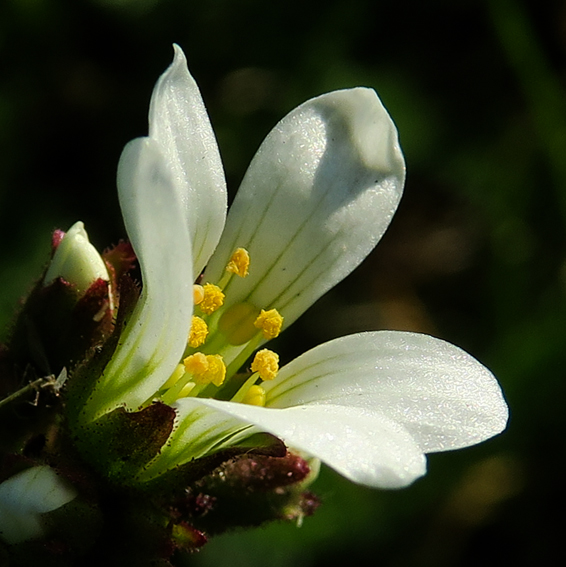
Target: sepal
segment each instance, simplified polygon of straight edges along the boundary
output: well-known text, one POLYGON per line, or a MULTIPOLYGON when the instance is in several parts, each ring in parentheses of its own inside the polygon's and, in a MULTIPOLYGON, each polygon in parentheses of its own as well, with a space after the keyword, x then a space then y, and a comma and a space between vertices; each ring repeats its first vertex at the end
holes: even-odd
POLYGON ((149 462, 158 455, 172 432, 176 413, 171 407, 161 403, 155 403, 137 412, 128 412, 123 408, 119 408, 101 417, 94 423, 84 427, 85 431, 79 430, 76 439, 77 445, 81 447, 83 454, 99 473, 106 476, 111 482, 123 485, 135 485, 137 473, 149 462))
POLYGON ((206 544, 208 540, 204 533, 194 527, 186 522, 182 521, 171 525, 171 534, 172 540, 176 548, 188 552, 195 551, 206 544))
POLYGON ((237 528, 258 526, 271 521, 283 520, 301 522, 304 517, 312 515, 319 504, 318 498, 306 489, 316 476, 318 469, 317 464, 311 469, 310 463, 298 455, 287 451, 284 456, 279 457, 257 454, 244 454, 224 463, 213 472, 196 483, 188 490, 183 502, 178 503, 179 507, 185 506, 185 512, 191 519, 193 525, 211 535, 215 535, 237 528))
POLYGON ((212 474, 222 464, 246 454, 250 454, 280 458, 286 455, 287 450, 283 442, 276 437, 268 433, 256 433, 242 440, 238 444, 203 457, 194 459, 188 462, 170 468, 161 474, 149 480, 144 479, 142 488, 147 491, 159 492, 165 495, 175 494, 179 486, 189 486, 212 474))
POLYGON ((90 350, 87 357, 75 368, 66 384, 65 398, 66 402, 65 410, 68 423, 71 430, 81 427, 80 423, 82 419, 85 405, 88 399, 99 391, 98 380, 118 347, 122 330, 130 318, 139 297, 139 289, 127 274, 122 276, 119 283, 116 287, 120 298, 119 307, 112 332, 101 346, 90 350))
POLYGON ((70 284, 59 278, 45 288, 42 284, 36 286, 25 302, 13 328, 13 332, 7 347, 14 364, 22 368, 32 365, 39 375, 57 374, 65 367, 70 368, 82 360, 91 347, 102 342, 112 329, 112 315, 109 282, 101 279, 96 280, 78 301, 74 288, 70 284))

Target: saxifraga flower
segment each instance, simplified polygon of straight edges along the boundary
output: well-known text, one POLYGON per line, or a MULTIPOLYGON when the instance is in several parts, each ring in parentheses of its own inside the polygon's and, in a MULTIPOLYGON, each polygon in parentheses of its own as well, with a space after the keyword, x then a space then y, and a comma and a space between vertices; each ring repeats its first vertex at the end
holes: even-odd
POLYGON ((126 229, 141 269, 142 293, 129 311, 121 305, 109 355, 77 368, 75 379, 71 373, 66 412, 71 435, 87 459, 100 460, 98 471, 132 486, 146 486, 175 471, 238 448, 252 448, 263 433, 282 440, 292 452, 325 463, 350 480, 367 486, 389 488, 405 487, 426 472, 425 454, 470 446, 500 433, 506 426, 508 410, 497 381, 487 369, 464 351, 442 340, 416 333, 387 331, 359 333, 324 343, 280 368, 278 355, 263 345, 288 327, 312 304, 359 265, 382 237, 401 198, 406 170, 395 126, 373 89, 361 88, 336 91, 309 100, 292 111, 275 126, 255 155, 226 218, 227 192, 217 144, 199 91, 180 48, 176 46, 174 61, 156 83, 150 104, 148 137, 135 139, 125 147, 118 166, 117 185, 126 229), (131 450, 131 455, 117 459, 114 445, 107 450, 106 441, 117 423, 122 452, 131 450), (168 424, 154 431, 152 419, 168 424), (142 449, 130 445, 147 437, 142 449))
POLYGON ((176 411, 174 430, 159 455, 139 471, 138 480, 143 483, 174 467, 237 444, 261 430, 273 434, 294 449, 318 458, 351 480, 370 486, 403 487, 425 473, 425 453, 455 449, 477 443, 504 430, 508 411, 496 380, 486 368, 456 346, 422 334, 386 331, 362 333, 337 339, 314 349, 276 371, 272 358, 269 380, 258 370, 243 382, 237 373, 252 353, 299 317, 309 306, 356 267, 375 246, 389 224, 401 196, 405 170, 395 126, 373 90, 362 88, 332 92, 307 101, 284 118, 265 139, 248 169, 225 224, 226 190, 217 146, 197 85, 188 71, 182 50, 176 46, 174 62, 158 81, 151 100, 148 137, 134 140, 125 147, 118 169, 118 190, 127 231, 142 268, 143 292, 115 351, 82 410, 79 421, 86 426, 119 406, 134 411, 161 399, 176 411), (203 329, 201 342, 186 343, 197 325, 203 329), (192 285, 204 268, 203 287, 192 285))

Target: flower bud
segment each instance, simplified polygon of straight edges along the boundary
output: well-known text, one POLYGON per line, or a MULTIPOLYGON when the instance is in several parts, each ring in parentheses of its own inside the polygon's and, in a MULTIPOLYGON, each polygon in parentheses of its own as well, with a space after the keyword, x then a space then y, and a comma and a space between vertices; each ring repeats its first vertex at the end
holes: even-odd
POLYGON ((96 249, 90 242, 81 221, 75 223, 63 237, 59 243, 56 249, 42 284, 46 286, 54 282, 57 278, 61 278, 74 286, 81 297, 95 281, 101 279, 109 282, 109 275, 105 263, 96 249))
POLYGON ((77 491, 71 486, 51 468, 47 466, 36 466, 20 472, 0 483, 0 538, 10 544, 40 537, 44 534, 41 518, 42 514, 50 512, 68 503, 77 496, 77 491))

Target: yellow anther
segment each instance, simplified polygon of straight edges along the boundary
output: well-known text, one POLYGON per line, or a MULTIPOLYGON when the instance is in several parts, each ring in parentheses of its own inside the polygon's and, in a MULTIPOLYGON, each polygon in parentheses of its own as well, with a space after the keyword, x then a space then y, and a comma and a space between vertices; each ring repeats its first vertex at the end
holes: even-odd
POLYGON ((213 284, 208 283, 203 286, 204 298, 199 304, 201 311, 206 314, 211 314, 223 305, 224 300, 225 296, 221 289, 217 286, 213 284))
POLYGON ((184 365, 187 372, 191 374, 194 382, 201 385, 212 383, 219 387, 224 381, 226 373, 226 367, 222 358, 220 355, 205 355, 202 353, 198 352, 184 359, 184 365))
POLYGON ((226 267, 226 271, 233 273, 237 275, 242 278, 247 276, 250 263, 250 258, 249 254, 247 250, 243 248, 237 248, 235 252, 232 255, 226 267))
POLYGON ((203 300, 205 296, 205 294, 203 286, 198 284, 194 284, 193 287, 193 301, 194 305, 199 305, 203 300))
POLYGON ((205 321, 201 318, 197 316, 193 316, 188 341, 188 345, 193 348, 197 348, 204 343, 208 334, 208 327, 205 321))
POLYGON ((265 405, 266 397, 266 392, 261 386, 257 385, 252 385, 246 393, 241 403, 249 404, 247 405, 263 406, 265 405))
POLYGON ((195 375, 200 375, 205 373, 208 369, 208 363, 206 355, 200 352, 198 352, 185 358, 183 362, 186 372, 195 375))
POLYGON ((168 380, 167 380, 163 386, 163 388, 169 388, 173 386, 185 373, 185 366, 182 364, 178 364, 168 380))
POLYGON ((223 383, 226 375, 226 367, 221 355, 207 355, 207 359, 209 364, 209 368, 206 374, 207 381, 212 382, 214 385, 219 386, 223 383))
POLYGON ((251 368, 252 372, 257 372, 262 380, 273 380, 277 375, 279 368, 279 356, 274 352, 268 349, 263 349, 257 352, 252 363, 251 368))
POLYGON ((265 338, 269 340, 278 336, 281 330, 283 322, 283 318, 276 309, 273 309, 266 311, 262 309, 260 314, 256 319, 254 323, 255 327, 261 330, 265 338))

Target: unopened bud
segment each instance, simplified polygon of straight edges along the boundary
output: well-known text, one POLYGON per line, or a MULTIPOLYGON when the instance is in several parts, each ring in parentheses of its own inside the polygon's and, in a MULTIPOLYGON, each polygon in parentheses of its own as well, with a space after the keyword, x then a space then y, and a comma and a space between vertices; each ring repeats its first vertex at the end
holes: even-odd
POLYGON ((0 538, 9 544, 13 544, 30 539, 41 537, 43 533, 41 515, 50 512, 68 503, 77 496, 77 491, 47 465, 33 467, 20 472, 9 478, 0 484, 0 538))
POLYGON ((60 278, 75 286, 80 297, 88 290, 93 283, 100 279, 109 282, 109 275, 105 263, 96 249, 90 242, 83 223, 79 221, 73 225, 60 241, 56 249, 44 279, 43 285, 47 286, 60 278))

